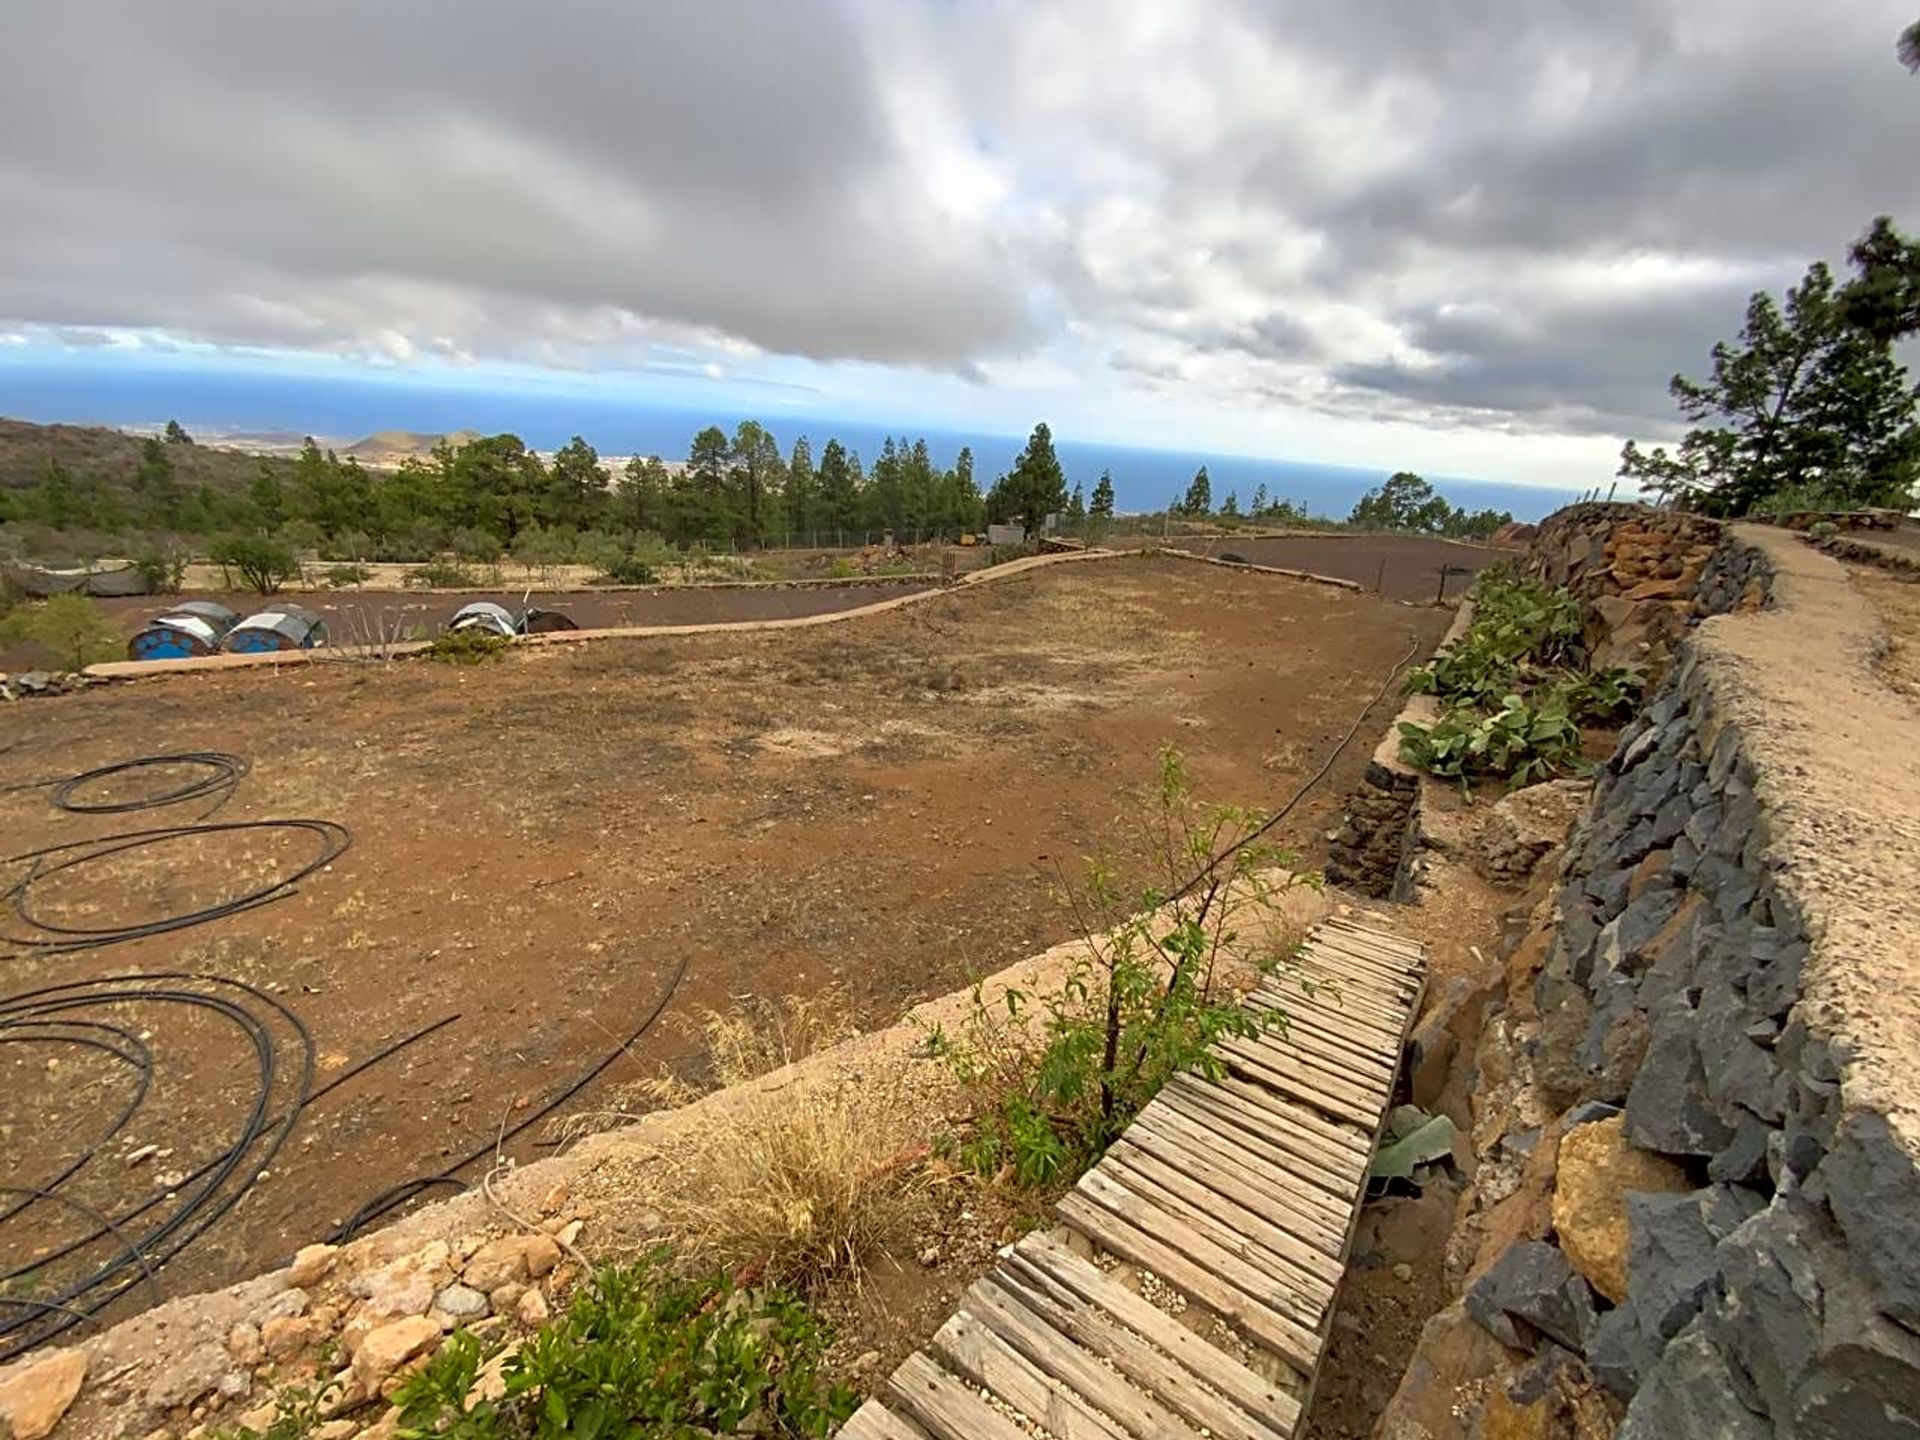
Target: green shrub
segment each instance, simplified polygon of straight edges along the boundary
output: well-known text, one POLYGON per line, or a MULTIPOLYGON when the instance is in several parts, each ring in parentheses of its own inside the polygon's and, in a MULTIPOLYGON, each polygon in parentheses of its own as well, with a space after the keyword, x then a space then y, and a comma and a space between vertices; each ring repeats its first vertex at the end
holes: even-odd
POLYGON ((357 564, 336 564, 328 567, 322 577, 326 585, 331 588, 341 588, 363 584, 373 576, 373 571, 367 567, 357 564))
POLYGON ((1269 876, 1295 857, 1259 842, 1261 816, 1237 807, 1203 805, 1194 799, 1183 758, 1170 748, 1161 751, 1158 781, 1135 830, 1150 840, 1153 879, 1138 891, 1125 890, 1109 860, 1089 861, 1087 890, 1071 907, 1087 947, 1059 990, 1040 995, 1012 987, 990 1006, 979 988, 957 1037, 936 1029, 929 1037, 929 1050, 946 1060, 979 1101, 971 1130, 949 1142, 953 1155, 982 1175, 1004 1174, 1025 1187, 1067 1183, 1095 1162, 1173 1072, 1186 1069, 1217 1079, 1223 1066, 1211 1049, 1223 1037, 1252 1038, 1266 1025, 1285 1027, 1284 1014, 1245 1009, 1225 983, 1232 968, 1266 973, 1284 964, 1291 949, 1276 942, 1279 888, 1310 882, 1290 872, 1277 889, 1269 876), (1117 912, 1124 916, 1109 929, 1094 918, 1117 912))
POLYGON ((187 563, 187 555, 182 551, 151 548, 142 551, 133 559, 134 566, 141 574, 151 594, 178 594, 181 590, 187 563))
POLYGON ((94 663, 126 658, 126 639, 92 599, 75 591, 22 605, 0 618, 0 642, 33 644, 47 652, 55 666, 76 671, 94 663))
POLYGON ((227 572, 229 583, 236 574, 246 587, 262 595, 271 595, 278 592, 287 580, 297 577, 300 573, 299 563, 292 545, 281 539, 257 534, 229 534, 217 538, 210 547, 210 558, 227 572))
POLYGON ((514 641, 496 632, 475 627, 444 633, 436 637, 424 653, 429 660, 448 664, 474 665, 501 660, 514 641))
POLYGON ((473 570, 462 564, 442 559, 434 559, 405 572, 404 583, 410 587, 437 589, 446 588, 476 588, 481 580, 473 570))
POLYGON ((463 527, 453 531, 449 539, 449 547, 460 560, 489 564, 498 560, 502 547, 499 538, 490 531, 473 527, 463 527))
POLYGON ((1430 728, 1402 721, 1400 753, 1408 762, 1439 776, 1461 779, 1463 785, 1477 778, 1506 777, 1517 787, 1545 779, 1579 764, 1580 733, 1567 708, 1564 696, 1550 690, 1537 706, 1517 694, 1507 696, 1491 714, 1465 705, 1450 706, 1430 728))
POLYGON ((503 1364, 501 1398, 467 1402, 487 1357, 479 1340, 458 1332, 396 1394, 402 1433, 458 1440, 541 1440, 559 1436, 826 1437, 851 1414, 859 1399, 852 1390, 826 1382, 820 1367, 830 1337, 825 1327, 802 1302, 779 1290, 738 1288, 724 1278, 680 1279, 669 1272, 662 1252, 629 1267, 604 1269, 574 1298, 565 1315, 530 1339, 503 1364))
POLYGON ((1409 672, 1407 691, 1435 695, 1442 703, 1441 715, 1432 726, 1401 722, 1400 756, 1409 763, 1434 774, 1460 780, 1464 789, 1477 779, 1504 778, 1517 787, 1581 766, 1579 724, 1616 720, 1631 711, 1642 690, 1642 677, 1627 668, 1587 669, 1579 604, 1567 590, 1544 585, 1501 565, 1480 573, 1472 592, 1474 615, 1468 630, 1428 663, 1409 672))
POLYGON ((649 585, 655 583, 657 578, 653 565, 633 554, 629 553, 616 557, 611 564, 605 565, 598 579, 605 583, 628 585, 649 585))

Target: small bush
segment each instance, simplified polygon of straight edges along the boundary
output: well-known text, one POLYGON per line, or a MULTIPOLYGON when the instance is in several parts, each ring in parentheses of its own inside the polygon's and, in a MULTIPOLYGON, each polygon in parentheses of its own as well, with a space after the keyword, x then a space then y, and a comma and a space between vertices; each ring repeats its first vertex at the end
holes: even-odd
POLYGON ((716 1082, 725 1087, 754 1079, 838 1044, 858 1033, 849 1016, 850 1001, 844 989, 830 987, 812 996, 756 997, 735 1003, 726 1011, 702 1009, 698 1020, 716 1082))
POLYGON ((276 594, 287 581, 300 575, 300 568, 293 546, 283 540, 261 535, 229 534, 216 539, 210 547, 210 558, 228 573, 229 583, 236 573, 246 587, 262 595, 276 594))
POLYGON ((1035 1187, 1065 1184, 1095 1162, 1173 1072, 1186 1068, 1217 1079, 1222 1064, 1211 1049, 1222 1037, 1256 1037, 1265 1025, 1284 1026, 1282 1012, 1257 1013, 1239 1005, 1228 979, 1278 970, 1292 951, 1280 938, 1279 893, 1306 880, 1286 869, 1292 856, 1259 842, 1261 817, 1248 810, 1196 802, 1182 757, 1171 748, 1161 751, 1159 781, 1135 827, 1151 850, 1153 879, 1138 892, 1125 892, 1110 861, 1089 860, 1087 893, 1071 906, 1087 950, 1058 990, 1044 995, 1009 987, 994 1005, 977 989, 972 1010, 957 1038, 934 1031, 928 1045, 978 1097, 971 1131, 949 1142, 960 1161, 978 1172, 1035 1187), (1128 911, 1111 929, 1096 924, 1095 916, 1128 911))
POLYGON ((367 567, 357 564, 336 564, 328 567, 323 573, 323 582, 330 588, 344 588, 363 584, 373 577, 373 571, 367 567))
POLYGON ((828 567, 826 572, 829 578, 838 579, 845 579, 855 577, 860 573, 857 566, 845 556, 835 558, 828 567))
POLYGON ((405 572, 404 583, 410 587, 435 589, 450 588, 476 588, 480 582, 478 575, 464 564, 436 558, 405 572))
POLYGON ((156 548, 144 550, 135 557, 133 562, 151 592, 155 594, 178 594, 182 587, 188 557, 182 550, 162 551, 156 548))
POLYGON ((441 663, 464 665, 475 665, 500 661, 514 642, 508 637, 478 627, 445 632, 436 637, 424 653, 427 659, 441 663))
POLYGON ((490 564, 498 560, 502 547, 500 539, 490 531, 474 527, 463 527, 454 530, 449 538, 448 547, 461 560, 477 563, 490 564))
POLYGON ((396 1395, 402 1433, 458 1440, 546 1440, 547 1436, 826 1437, 851 1414, 859 1399, 849 1388, 829 1384, 820 1372, 830 1334, 806 1306, 782 1290, 738 1288, 723 1278, 677 1279, 658 1254, 630 1267, 601 1270, 573 1301, 565 1315, 530 1339, 503 1363, 501 1399, 468 1401, 487 1356, 479 1341, 463 1332, 450 1337, 424 1369, 404 1382, 396 1395))
POLYGON ((126 639, 90 597, 70 591, 36 603, 30 602, 6 614, 0 621, 0 642, 34 644, 48 653, 56 667, 78 671, 91 664, 125 658, 126 639))
POLYGON ((619 556, 603 568, 598 580, 607 583, 627 585, 648 585, 656 583, 657 576, 653 565, 631 553, 619 556))
POLYGON ((925 1118, 890 1112, 888 1102, 869 1095, 855 1098, 818 1083, 788 1086, 777 1093, 750 1094, 704 1129, 673 1161, 679 1171, 657 1197, 662 1219, 690 1261, 735 1273, 749 1272, 813 1295, 836 1279, 859 1276, 865 1260, 903 1232, 910 1207, 902 1165, 925 1118))

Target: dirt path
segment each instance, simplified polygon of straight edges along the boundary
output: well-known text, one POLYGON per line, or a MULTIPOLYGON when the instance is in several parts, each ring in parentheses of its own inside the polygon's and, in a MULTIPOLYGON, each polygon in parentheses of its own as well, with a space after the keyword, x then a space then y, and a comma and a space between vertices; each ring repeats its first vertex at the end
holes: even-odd
POLYGON ((1246 537, 1222 536, 1203 539, 1173 538, 1170 546, 1206 555, 1237 554, 1256 564, 1295 569, 1347 579, 1397 599, 1429 603, 1439 594, 1442 566, 1452 567, 1444 592, 1449 599, 1462 595, 1478 570, 1512 556, 1512 551, 1417 535, 1355 534, 1351 535, 1246 537))
MULTIPOLYGON (((255 766, 219 819, 315 816, 350 825, 354 848, 292 898, 197 929, 79 956, 6 961, 5 991, 132 971, 207 970, 251 981, 289 1006, 313 1033, 319 1083, 399 1037, 453 1013, 459 1020, 309 1108, 266 1180, 164 1274, 169 1294, 226 1282, 281 1257, 378 1190, 490 1142, 501 1123, 556 1092, 622 1039, 684 961, 674 1016, 745 993, 807 993, 839 983, 869 1024, 1067 935, 1051 877, 1102 845, 1128 854, 1118 791, 1147 781, 1160 745, 1185 749, 1204 796, 1271 805, 1314 770, 1413 639, 1431 647, 1447 616, 1326 587, 1161 560, 1071 567, 823 630, 545 647, 484 668, 454 670, 422 663, 197 676, 20 705, 0 714, 0 786, 160 750, 231 749, 255 766)), ((249 1095, 246 1060, 211 1024, 152 1023, 159 1080, 109 1159, 75 1178, 74 1198, 118 1214, 168 1171, 188 1172, 249 1095), (123 1152, 151 1143, 172 1153, 129 1169, 123 1152)), ((112 917, 206 902, 280 863, 273 844, 247 833, 142 851, 35 889, 48 917, 112 917)), ((87 1143, 121 1079, 14 1045, 0 1061, 0 1131, 42 1180, 87 1143)), ((55 812, 33 791, 0 796, 0 826, 14 850, 131 826, 55 812)), ((1285 832, 1311 856, 1368 751, 1355 744, 1285 832)), ((605 1074, 609 1084, 694 1065, 695 1042, 666 1024, 605 1074)), ((0 1227, 0 1262, 22 1259, 68 1232, 27 1215, 0 1227)))

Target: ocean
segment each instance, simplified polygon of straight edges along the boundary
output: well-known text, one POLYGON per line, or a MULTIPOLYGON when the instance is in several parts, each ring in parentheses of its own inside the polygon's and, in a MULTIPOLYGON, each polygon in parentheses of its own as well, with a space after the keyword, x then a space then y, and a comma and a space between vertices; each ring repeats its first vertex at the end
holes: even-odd
MULTIPOLYGON (((787 449, 800 433, 810 436, 816 459, 827 438, 837 438, 870 461, 888 433, 927 438, 937 464, 945 467, 963 445, 972 447, 981 488, 1011 465, 1027 437, 788 415, 695 410, 537 387, 488 389, 262 372, 116 366, 36 367, 10 364, 0 370, 0 415, 33 421, 149 428, 171 418, 211 439, 226 434, 287 432, 345 443, 382 430, 513 432, 536 449, 552 450, 579 433, 607 455, 650 454, 683 459, 693 434, 710 423, 731 430, 741 418, 759 418, 787 449)), ((1216 506, 1235 491, 1243 510, 1263 482, 1273 498, 1290 500, 1311 514, 1343 518, 1364 492, 1380 483, 1389 472, 1327 463, 1082 441, 1056 431, 1055 447, 1069 480, 1091 491, 1102 470, 1111 470, 1121 511, 1155 511, 1183 493, 1197 468, 1206 465, 1216 506)), ((1575 491, 1428 474, 1435 487, 1458 507, 1511 511, 1517 519, 1535 520, 1575 498, 1575 491)))

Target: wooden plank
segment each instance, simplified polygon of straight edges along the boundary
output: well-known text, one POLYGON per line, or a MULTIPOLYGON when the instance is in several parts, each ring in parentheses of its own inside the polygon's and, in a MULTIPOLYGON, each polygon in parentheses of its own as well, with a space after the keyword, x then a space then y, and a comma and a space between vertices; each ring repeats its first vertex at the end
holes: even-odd
POLYGON ((1324 1094, 1345 1100, 1366 1112, 1385 1104, 1390 1087, 1387 1083, 1360 1079, 1344 1067, 1314 1057, 1276 1036, 1266 1036, 1255 1041, 1225 1036, 1216 1044, 1222 1049, 1273 1069, 1324 1094))
MULTIPOLYGON (((1342 1203, 1283 1168, 1237 1149, 1170 1108, 1162 1108, 1150 1118, 1144 1116, 1118 1140, 1158 1158, 1189 1183, 1197 1184, 1261 1217, 1272 1216, 1271 1222, 1309 1247, 1325 1251, 1324 1241, 1334 1239, 1344 1230, 1352 1202, 1342 1203)), ((1340 1269, 1300 1256, 1298 1264, 1336 1284, 1340 1269)), ((1287 1246, 1274 1246, 1283 1255, 1291 1253, 1287 1246)))
POLYGON ((1422 951, 1395 937, 1385 936, 1380 932, 1339 925, 1317 925, 1310 934, 1308 943, 1341 943, 1376 955, 1409 971, 1418 969, 1424 963, 1422 951))
POLYGON ((1349 1157, 1366 1163, 1370 1162, 1369 1131, 1360 1131, 1272 1094, 1267 1090, 1224 1074, 1214 1081, 1190 1073, 1171 1076, 1168 1085, 1205 1092, 1228 1108, 1249 1106, 1269 1126, 1284 1127, 1290 1138, 1302 1144, 1311 1143, 1330 1159, 1349 1157))
POLYGON ((1191 1223, 1196 1232, 1258 1265, 1293 1300, 1287 1312, 1311 1327, 1317 1326, 1339 1280, 1338 1252, 1345 1232, 1327 1233, 1325 1227, 1305 1219, 1278 1197, 1268 1197, 1264 1207, 1246 1203, 1244 1190, 1232 1197, 1180 1170, 1175 1164, 1131 1139, 1122 1142, 1107 1174, 1133 1192, 1191 1223))
POLYGON ((1330 916, 1312 928, 1315 935, 1324 931, 1342 931, 1365 941, 1371 941, 1384 950, 1389 950, 1419 964, 1427 964, 1427 947, 1384 929, 1377 929, 1335 916, 1330 916))
POLYGON ((1069 1294, 1115 1318, 1182 1366, 1226 1400, 1290 1433, 1298 1423, 1299 1405, 1284 1389, 1251 1371, 1232 1356, 1202 1340, 1193 1330, 1110 1278, 1104 1271, 1043 1234, 1034 1232, 1017 1243, 1007 1262, 1008 1266, 1054 1295, 1069 1294))
POLYGON ((1398 1057, 1392 1034, 1349 1013, 1307 999, 1261 991, 1247 997, 1250 1003, 1272 1013, 1278 1012, 1284 1019, 1287 1028, 1302 1027, 1326 1036, 1331 1040, 1368 1054, 1381 1063, 1396 1065, 1398 1057))
POLYGON ((1211 1186, 1217 1176, 1224 1187, 1220 1193, 1236 1196, 1236 1188, 1248 1193, 1238 1198, 1259 1214, 1283 1201, 1319 1231, 1334 1232, 1345 1225, 1354 1186, 1332 1188, 1301 1173, 1301 1167, 1284 1159, 1277 1161, 1241 1143, 1239 1135, 1225 1134, 1194 1119, 1161 1096, 1135 1121, 1144 1131, 1137 1139, 1130 1128, 1120 1137, 1160 1155, 1164 1161, 1188 1173, 1190 1165, 1206 1165, 1205 1180, 1211 1186))
POLYGON ((998 1284, 992 1273, 969 1289, 962 1301, 962 1313, 969 1313, 1053 1380, 1068 1387, 1095 1410, 1129 1434, 1144 1440, 1202 1440, 1186 1423, 1147 1392, 1136 1390, 1060 1331, 1044 1321, 998 1284))
POLYGON ((888 1379, 889 1394, 938 1440, 1032 1440, 1025 1430, 986 1404, 965 1382, 950 1374, 921 1351, 909 1355, 888 1379))
POLYGON ((1341 998, 1364 1001, 1386 1014, 1394 1014, 1405 1007, 1409 992, 1405 985, 1380 978, 1336 952, 1320 951, 1302 958, 1298 974, 1309 982, 1317 982, 1316 988, 1333 988, 1341 998))
POLYGON ((1371 1037, 1364 1040, 1353 1038, 1329 1025, 1318 1011, 1290 1000, 1259 994, 1247 996, 1247 1004, 1263 1014, 1263 1033, 1272 1033, 1304 1044, 1310 1042, 1329 1058, 1338 1056, 1357 1066, 1368 1066, 1372 1072, 1391 1076, 1398 1067, 1384 1048, 1385 1042, 1371 1037))
MULTIPOLYGON (((1145 1390, 1167 1408, 1219 1440, 1289 1440, 1292 1423, 1275 1428, 1241 1408, 1170 1356, 1058 1282, 1032 1272, 1017 1254, 981 1283, 996 1287, 1053 1329, 1145 1390)), ((1279 1406, 1270 1402, 1261 1404, 1258 1414, 1279 1416, 1279 1406)), ((1188 1331, 1188 1339, 1215 1355, 1220 1354, 1188 1331)), ((1291 1401, 1276 1389, 1270 1391, 1273 1401, 1291 1401)), ((1258 1385, 1258 1378, 1246 1371, 1248 1380, 1258 1385)))
POLYGON ((1396 1067, 1384 1056, 1368 1052, 1341 1040, 1323 1035, 1310 1023, 1298 1023, 1283 1005, 1279 1010, 1263 1010, 1255 1043, 1276 1039, 1296 1045, 1318 1057, 1322 1063, 1329 1063, 1352 1072, 1356 1077, 1391 1084, 1396 1067))
POLYGON ((1068 1387, 1048 1377, 965 1309, 948 1318, 934 1337, 930 1348, 957 1374, 967 1377, 1045 1428, 1059 1440, 1132 1440, 1127 1431, 1100 1413, 1068 1387))
POLYGON ((1344 988, 1362 990, 1389 1004, 1401 1005, 1418 985, 1413 977, 1381 971, 1363 957, 1355 956, 1337 947, 1323 945, 1302 958, 1302 968, 1316 970, 1339 977, 1344 988))
POLYGON ((1102 1176, 1096 1168, 1056 1204, 1056 1212, 1106 1248, 1149 1269, 1167 1283, 1213 1311, 1305 1373, 1310 1373, 1318 1358, 1319 1336, 1275 1308, 1277 1285, 1237 1256, 1176 1223, 1161 1209, 1102 1176))
POLYGON ((926 1432, 910 1421, 896 1415, 875 1399, 868 1399, 837 1432, 843 1440, 927 1440, 926 1432))
POLYGON ((1316 971, 1296 979, 1302 1000, 1330 1014, 1341 1016, 1356 1024, 1389 1037, 1398 1031, 1400 1018, 1407 1007, 1403 1002, 1382 1000, 1357 987, 1346 985, 1342 977, 1326 971, 1316 971))
POLYGON ((1333 1160, 1302 1145, 1285 1143, 1292 1137, 1255 1128, 1258 1122, 1240 1113, 1223 1113, 1193 1093, 1168 1087, 1161 1092, 1158 1101, 1193 1125, 1215 1135, 1221 1143, 1285 1169, 1338 1204, 1352 1205, 1366 1167, 1359 1159, 1333 1160))
POLYGON ((1289 1099, 1318 1110, 1326 1115, 1364 1129, 1375 1123, 1370 1104, 1327 1093, 1305 1079, 1270 1064, 1261 1058, 1245 1055, 1217 1041, 1213 1052, 1230 1072, 1289 1099))

